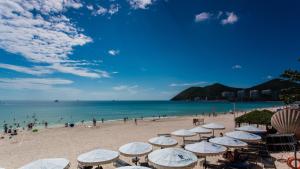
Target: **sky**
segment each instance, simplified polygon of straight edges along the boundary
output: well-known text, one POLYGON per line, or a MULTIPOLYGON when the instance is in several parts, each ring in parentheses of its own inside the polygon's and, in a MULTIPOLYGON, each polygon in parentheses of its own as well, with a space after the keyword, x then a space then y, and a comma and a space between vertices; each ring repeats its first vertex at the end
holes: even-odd
POLYGON ((298 69, 300 65, 297 60, 300 56, 300 9, 300 1, 294 0, 275 1, 247 0, 109 0, 0 0, 0 100, 51 100, 55 99, 64 100, 168 100, 182 90, 191 86, 204 86, 218 82, 235 87, 248 87, 278 77, 287 68, 298 69))

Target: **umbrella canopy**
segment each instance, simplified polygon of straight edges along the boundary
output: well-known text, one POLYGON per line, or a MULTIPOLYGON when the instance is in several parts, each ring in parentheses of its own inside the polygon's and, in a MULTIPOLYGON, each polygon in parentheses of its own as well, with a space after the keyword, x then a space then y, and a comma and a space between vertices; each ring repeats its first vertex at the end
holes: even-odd
POLYGON ((253 142, 261 140, 261 136, 254 134, 242 131, 235 131, 231 132, 225 133, 226 136, 237 139, 248 142, 253 142))
POLYGON ((132 157, 139 157, 147 154, 151 152, 152 150, 152 146, 150 144, 142 142, 134 142, 123 145, 119 149, 120 153, 125 156, 132 157))
POLYGON ((117 169, 151 169, 151 168, 140 166, 126 166, 122 167, 118 167, 117 169))
POLYGON ((185 146, 185 149, 194 153, 200 156, 207 156, 216 155, 224 153, 227 149, 227 148, 221 145, 218 145, 210 142, 204 141, 200 141, 202 142, 191 144, 189 144, 185 146))
POLYGON ((197 157, 192 153, 188 151, 178 148, 165 148, 167 149, 162 149, 154 151, 148 155, 149 163, 158 169, 187 169, 195 167, 195 166, 197 163, 197 157))
POLYGON ((67 159, 61 158, 53 158, 49 159, 41 159, 30 163, 18 169, 67 169, 71 166, 69 166, 69 161, 67 159))
POLYGON ((205 128, 201 127, 196 127, 189 130, 189 131, 200 134, 207 134, 212 133, 212 130, 210 129, 205 128))
POLYGON ((237 128, 235 128, 235 130, 242 131, 244 131, 252 133, 263 133, 267 131, 250 125, 246 125, 248 126, 244 126, 237 128))
POLYGON ((247 146, 248 144, 242 141, 232 138, 225 136, 223 137, 218 137, 210 139, 209 138, 209 142, 225 146, 231 148, 242 148, 247 146))
POLYGON ((181 130, 177 130, 171 133, 171 135, 173 135, 179 137, 189 137, 194 136, 197 134, 195 133, 185 129, 179 129, 181 130))
POLYGON ((77 159, 78 163, 85 166, 96 166, 110 163, 117 159, 119 157, 119 153, 114 151, 102 149, 97 149, 80 155, 77 159))
POLYGON ((225 129, 225 126, 221 124, 215 123, 209 123, 201 126, 203 127, 203 128, 215 130, 221 130, 225 129))
POLYGON ((149 139, 149 143, 155 146, 162 147, 170 147, 175 146, 179 143, 174 139, 169 137, 161 136, 160 137, 156 137, 149 139))

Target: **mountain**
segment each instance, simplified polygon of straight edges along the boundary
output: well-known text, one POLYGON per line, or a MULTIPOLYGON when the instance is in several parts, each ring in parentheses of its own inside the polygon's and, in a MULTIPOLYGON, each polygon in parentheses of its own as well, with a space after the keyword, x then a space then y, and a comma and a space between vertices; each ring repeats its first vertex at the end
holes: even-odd
POLYGON ((191 87, 181 92, 171 99, 172 101, 189 100, 187 101, 204 100, 218 100, 241 101, 256 101, 261 100, 268 101, 279 100, 279 94, 281 90, 291 87, 300 87, 300 84, 292 82, 287 80, 278 79, 274 79, 254 86, 249 88, 237 88, 231 87, 218 83, 217 83, 203 87, 191 87))

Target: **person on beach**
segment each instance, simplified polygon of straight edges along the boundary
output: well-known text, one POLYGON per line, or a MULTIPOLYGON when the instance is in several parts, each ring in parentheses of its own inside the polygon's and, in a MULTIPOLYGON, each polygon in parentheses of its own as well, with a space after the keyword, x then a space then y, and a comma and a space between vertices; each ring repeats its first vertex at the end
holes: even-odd
POLYGON ((96 126, 96 120, 97 119, 93 118, 93 126, 96 126))
POLYGON ((8 124, 6 122, 4 125, 4 133, 7 134, 8 130, 8 124))
POLYGON ((104 118, 101 118, 102 123, 104 123, 104 118))
POLYGON ((135 125, 137 125, 137 118, 134 119, 135 125))
POLYGON ((45 128, 49 127, 48 126, 48 122, 46 120, 44 126, 45 124, 45 128))

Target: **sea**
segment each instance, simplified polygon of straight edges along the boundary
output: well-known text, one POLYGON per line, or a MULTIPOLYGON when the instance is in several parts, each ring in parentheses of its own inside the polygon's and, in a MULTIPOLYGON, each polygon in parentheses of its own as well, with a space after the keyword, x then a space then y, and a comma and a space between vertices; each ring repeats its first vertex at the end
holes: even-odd
POLYGON ((100 121, 103 119, 105 121, 119 120, 128 117, 129 119, 138 118, 146 118, 169 117, 191 115, 198 115, 212 113, 221 113, 233 111, 246 111, 252 109, 264 108, 278 106, 282 106, 283 102, 237 102, 237 103, 217 101, 194 102, 180 101, 55 101, 0 101, 0 126, 2 126, 6 123, 10 125, 14 125, 18 124, 22 127, 31 122, 34 122, 41 125, 46 121, 47 121, 49 125, 57 125, 67 123, 77 123, 83 121, 92 121, 93 118, 100 121))

